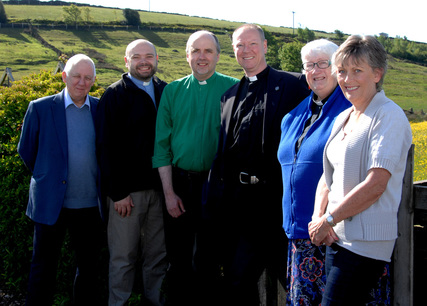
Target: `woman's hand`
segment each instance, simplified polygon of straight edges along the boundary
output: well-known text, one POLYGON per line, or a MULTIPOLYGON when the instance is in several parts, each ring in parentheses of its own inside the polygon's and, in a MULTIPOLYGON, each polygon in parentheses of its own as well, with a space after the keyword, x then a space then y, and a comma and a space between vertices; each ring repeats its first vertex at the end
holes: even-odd
POLYGON ((313 220, 308 224, 309 235, 312 243, 318 246, 325 244, 329 246, 335 242, 339 240, 336 234, 333 229, 326 220, 326 214, 321 217, 313 220))

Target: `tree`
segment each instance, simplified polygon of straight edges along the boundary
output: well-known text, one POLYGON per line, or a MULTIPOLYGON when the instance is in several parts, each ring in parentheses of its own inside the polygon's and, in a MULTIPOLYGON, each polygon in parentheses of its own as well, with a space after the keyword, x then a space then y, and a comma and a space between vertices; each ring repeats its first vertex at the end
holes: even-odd
POLYGON ((336 34, 337 39, 342 40, 344 37, 344 33, 341 31, 337 29, 333 32, 336 34))
POLYGON ((89 7, 84 7, 82 8, 81 9, 81 14, 82 12, 84 22, 87 23, 91 22, 94 19, 91 16, 91 11, 89 7))
POLYGON ((77 24, 81 19, 81 11, 76 5, 72 4, 69 6, 63 6, 63 16, 65 23, 77 25, 77 24))
POLYGON ((300 52, 303 45, 300 41, 295 41, 293 42, 284 44, 279 50, 280 68, 285 71, 296 72, 300 72, 302 64, 300 52))
POLYGON ((0 23, 6 23, 7 21, 7 17, 4 6, 1 0, 0 1, 0 23))
POLYGON ((379 35, 381 36, 377 37, 378 41, 382 44, 386 51, 386 52, 390 53, 391 50, 393 46, 393 42, 392 41, 389 37, 384 35, 379 35))
POLYGON ((270 32, 263 28, 264 33, 266 39, 268 43, 268 48, 266 56, 266 60, 268 64, 272 67, 276 69, 280 69, 280 61, 278 57, 278 54, 280 46, 276 37, 270 32))
POLYGON ((139 12, 138 11, 126 8, 126 9, 123 10, 123 14, 126 20, 128 25, 137 26, 138 26, 141 24, 139 12))
POLYGON ((314 31, 312 31, 306 27, 305 29, 299 28, 298 27, 297 34, 298 32, 298 37, 302 40, 309 42, 315 39, 315 35, 314 31))

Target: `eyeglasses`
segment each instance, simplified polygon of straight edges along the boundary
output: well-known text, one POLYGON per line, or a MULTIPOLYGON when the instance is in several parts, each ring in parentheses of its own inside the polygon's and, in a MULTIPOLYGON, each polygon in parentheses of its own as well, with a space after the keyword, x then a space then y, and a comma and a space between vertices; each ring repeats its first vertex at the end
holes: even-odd
POLYGON ((331 64, 330 60, 324 60, 320 61, 316 62, 318 63, 309 62, 303 63, 302 66, 303 69, 308 72, 314 69, 315 65, 317 65, 319 69, 324 69, 328 68, 331 64))

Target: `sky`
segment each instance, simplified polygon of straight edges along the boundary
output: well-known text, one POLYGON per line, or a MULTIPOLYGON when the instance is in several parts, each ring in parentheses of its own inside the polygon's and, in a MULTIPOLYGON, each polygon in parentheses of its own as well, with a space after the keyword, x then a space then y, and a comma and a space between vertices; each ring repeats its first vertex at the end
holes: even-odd
POLYGON ((176 13, 191 16, 206 17, 223 20, 293 28, 307 28, 311 30, 317 30, 331 33, 338 29, 345 34, 378 35, 385 32, 391 37, 407 37, 408 40, 427 43, 427 25, 425 11, 421 0, 407 0, 403 1, 389 0, 358 0, 354 1, 332 0, 317 1, 309 0, 256 0, 217 0, 211 1, 193 0, 73 0, 68 2, 83 3, 116 8, 127 8, 158 12, 176 13))

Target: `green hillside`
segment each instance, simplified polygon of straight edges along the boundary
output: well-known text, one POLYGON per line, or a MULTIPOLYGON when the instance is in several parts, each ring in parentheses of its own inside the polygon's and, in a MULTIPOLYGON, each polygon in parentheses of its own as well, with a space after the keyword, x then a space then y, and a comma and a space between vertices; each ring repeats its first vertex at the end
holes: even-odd
MULTIPOLYGON (((62 6, 40 5, 5 5, 6 13, 10 21, 14 23, 13 27, 0 27, 0 76, 6 67, 12 68, 13 75, 16 81, 29 74, 38 72, 42 69, 54 70, 58 61, 57 49, 63 54, 84 53, 93 58, 97 66, 98 82, 102 87, 106 87, 118 79, 125 70, 123 57, 127 44, 135 39, 144 38, 153 42, 157 47, 159 55, 159 69, 158 76, 168 82, 191 73, 185 57, 185 45, 189 35, 196 30, 203 29, 212 30, 217 34, 221 44, 222 52, 217 68, 219 72, 239 78, 244 74, 234 58, 229 35, 241 23, 173 14, 139 11, 142 24, 140 28, 126 26, 121 9, 90 7, 90 15, 92 19, 89 26, 80 25, 76 27, 63 25, 62 6), (33 25, 42 25, 36 30, 39 36, 38 40, 23 22, 31 21, 33 25)), ((389 59, 389 69, 384 86, 386 93, 404 109, 427 110, 427 67, 392 58, 389 59)), ((272 33, 281 41, 291 40, 292 29, 280 27, 265 27, 266 30, 272 33)), ((323 37, 332 38, 332 33, 316 32, 316 38, 323 37)))

